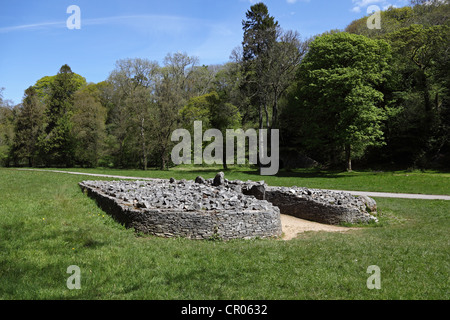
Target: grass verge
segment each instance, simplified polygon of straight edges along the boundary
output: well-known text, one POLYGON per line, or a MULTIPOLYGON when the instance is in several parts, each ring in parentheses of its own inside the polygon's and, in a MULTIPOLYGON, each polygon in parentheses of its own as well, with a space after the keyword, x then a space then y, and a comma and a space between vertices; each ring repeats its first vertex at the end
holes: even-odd
POLYGON ((258 181, 263 180, 271 186, 293 186, 328 189, 359 191, 406 193, 445 195, 450 195, 450 173, 444 173, 433 171, 412 171, 390 171, 386 172, 374 171, 355 171, 351 172, 333 171, 326 171, 315 169, 298 169, 290 171, 281 170, 276 176, 260 176, 256 169, 246 167, 232 166, 228 171, 219 166, 212 166, 200 167, 192 165, 184 165, 165 171, 151 169, 147 171, 137 170, 128 170, 97 168, 93 169, 80 168, 62 169, 54 169, 62 171, 73 171, 89 173, 96 173, 110 175, 118 175, 149 178, 158 178, 195 179, 199 174, 205 178, 213 178, 217 172, 224 171, 227 179, 251 180, 258 181))
MULTIPOLYGON (((377 199, 381 215, 381 227, 370 227, 344 233, 313 232, 301 234, 297 239, 289 241, 271 240, 196 241, 138 236, 131 230, 126 230, 98 208, 94 201, 82 194, 77 183, 90 177, 41 172, 28 172, 0 169, 0 299, 175 299, 186 300, 209 299, 401 299, 449 299, 449 257, 450 201, 435 201, 396 199, 377 199), (66 285, 67 269, 72 264, 81 268, 81 290, 69 290, 66 285), (367 268, 375 264, 381 269, 381 290, 369 290, 366 285, 368 277, 367 268)), ((178 178, 201 174, 192 172, 186 175, 178 172, 178 178)))

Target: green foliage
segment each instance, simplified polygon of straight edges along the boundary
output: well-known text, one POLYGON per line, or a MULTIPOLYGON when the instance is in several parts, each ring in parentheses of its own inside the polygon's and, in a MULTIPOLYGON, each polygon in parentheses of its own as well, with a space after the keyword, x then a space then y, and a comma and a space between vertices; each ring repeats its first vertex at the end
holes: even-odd
POLYGON ((242 21, 243 31, 244 29, 243 50, 243 61, 250 61, 257 58, 271 47, 276 40, 276 32, 278 27, 278 23, 274 17, 270 16, 267 6, 261 2, 251 6, 250 10, 247 11, 246 16, 247 20, 242 21))
MULTIPOLYGON (((299 83, 297 91, 292 99, 296 101, 295 112, 301 122, 301 137, 307 150, 319 149, 322 153, 328 150, 343 150, 345 146, 355 156, 361 156, 367 147, 381 144, 383 133, 381 129, 381 123, 386 117, 386 112, 382 107, 383 95, 377 88, 385 80, 390 53, 390 46, 384 41, 372 40, 365 37, 344 33, 337 33, 322 36, 315 39, 310 45, 310 49, 299 69, 299 83)), ((351 160, 351 154, 347 154, 347 161, 351 160)))
MULTIPOLYGON (((49 102, 50 97, 51 93, 51 88, 55 81, 56 81, 57 75, 53 75, 55 76, 45 76, 38 80, 33 87, 34 87, 39 98, 41 103, 46 104, 50 103, 49 102)), ((80 75, 75 73, 73 73, 72 80, 76 85, 74 85, 78 88, 82 88, 81 87, 87 84, 86 79, 80 75)))
POLYGON ((382 29, 368 29, 366 17, 353 21, 344 31, 332 30, 303 41, 296 31, 283 31, 264 3, 252 4, 242 21, 243 37, 242 46, 232 51, 231 62, 222 65, 198 66, 196 58, 183 53, 167 54, 161 67, 157 62, 142 58, 119 60, 107 80, 96 84, 87 84, 85 78, 75 73, 66 65, 62 66, 58 74, 41 78, 26 92, 22 105, 14 108, 0 95, 0 164, 5 165, 104 166, 125 168, 170 167, 171 132, 182 127, 192 130, 192 121, 203 120, 203 129, 254 128, 280 128, 281 150, 285 150, 290 158, 300 153, 323 165, 341 165, 345 159, 349 169, 352 157, 362 165, 383 165, 407 167, 448 167, 450 155, 449 45, 450 34, 448 1, 414 1, 402 8, 389 8, 381 12, 382 29))
POLYGON ((203 125, 203 129, 207 129, 211 126, 210 121, 210 106, 212 102, 212 97, 217 96, 216 92, 200 96, 191 98, 188 102, 180 111, 181 120, 184 128, 190 130, 193 134, 193 127, 194 121, 202 121, 203 125))
POLYGON ((442 151, 449 150, 448 129, 449 124, 446 115, 449 109, 448 96, 449 81, 447 73, 442 70, 447 70, 450 62, 447 48, 450 46, 450 27, 443 25, 426 27, 421 25, 412 25, 386 35, 386 39, 390 42, 393 49, 395 73, 391 79, 388 89, 391 93, 391 99, 402 111, 396 118, 396 122, 389 124, 391 128, 390 136, 391 146, 386 152, 391 154, 396 158, 403 158, 410 165, 424 167, 434 158, 438 157, 442 151), (395 146, 403 146, 398 151, 395 146))
POLYGON ((449 2, 437 1, 433 1, 433 3, 417 4, 413 7, 407 6, 399 8, 389 7, 387 10, 381 11, 381 29, 371 29, 367 28, 367 20, 368 16, 361 18, 350 23, 345 30, 346 32, 373 37, 383 37, 388 34, 410 26, 414 24, 419 24, 427 27, 435 25, 449 25, 450 7, 449 2))
MULTIPOLYGON (((199 97, 191 98, 187 104, 180 111, 183 127, 190 131, 192 137, 193 133, 194 121, 202 121, 202 134, 209 129, 219 129, 225 138, 227 129, 235 129, 241 127, 241 117, 238 108, 225 100, 222 100, 217 92, 214 91, 199 97)), ((226 139, 224 139, 224 151, 225 149, 226 139)), ((226 168, 226 164, 224 162, 224 168, 226 168)))
POLYGON ((10 152, 12 144, 14 140, 14 113, 11 109, 6 107, 0 106, 0 164, 8 166, 10 162, 10 152))
POLYGON ((34 167, 36 164, 36 158, 38 155, 38 146, 39 138, 42 134, 44 130, 44 106, 40 101, 36 91, 33 87, 29 87, 25 92, 25 96, 21 107, 16 118, 14 131, 15 131, 14 141, 12 149, 12 157, 16 165, 21 162, 22 159, 27 159, 27 166, 34 167))
POLYGON ((73 124, 71 133, 75 141, 75 148, 74 155, 77 162, 83 166, 96 167, 99 160, 104 153, 106 133, 105 127, 106 113, 106 108, 101 105, 99 95, 99 91, 95 85, 88 85, 75 93, 74 98, 73 114, 71 120, 73 124))
POLYGON ((75 142, 72 133, 73 124, 71 120, 73 113, 73 98, 75 93, 85 82, 84 78, 81 79, 74 74, 68 65, 63 65, 58 73, 52 81, 50 81, 48 99, 43 99, 47 104, 45 111, 45 128, 44 133, 40 136, 39 143, 40 156, 46 165, 55 164, 70 166, 74 164, 74 160, 75 142))

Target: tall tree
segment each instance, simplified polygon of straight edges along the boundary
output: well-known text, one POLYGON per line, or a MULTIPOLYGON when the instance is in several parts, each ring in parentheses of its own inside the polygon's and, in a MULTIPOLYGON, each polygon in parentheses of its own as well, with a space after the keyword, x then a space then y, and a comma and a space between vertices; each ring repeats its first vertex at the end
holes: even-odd
MULTIPOLYGON (((33 86, 34 90, 35 89, 41 103, 45 105, 48 105, 52 93, 51 89, 55 82, 58 75, 54 75, 52 76, 45 76, 39 79, 33 86)), ((79 74, 73 73, 71 81, 74 83, 77 88, 81 88, 82 86, 86 85, 86 79, 79 74)))
POLYGON ((50 93, 48 103, 45 114, 46 116, 46 124, 45 131, 39 142, 40 146, 41 156, 44 158, 47 165, 54 164, 59 165, 63 164, 69 167, 73 164, 74 154, 74 140, 71 134, 72 126, 71 118, 73 111, 73 97, 75 92, 79 89, 82 84, 74 79, 74 74, 68 65, 63 65, 53 81, 50 85, 50 93))
POLYGON ((272 130, 277 128, 280 111, 279 102, 295 78, 295 72, 306 50, 306 46, 300 40, 297 32, 290 31, 284 32, 272 16, 270 16, 266 5, 261 2, 252 6, 246 15, 247 20, 243 21, 244 38, 242 59, 244 78, 242 89, 249 98, 252 105, 258 108, 258 122, 260 130, 265 127, 269 129, 268 150, 270 150, 272 130))
POLYGON ((242 45, 243 49, 242 57, 243 71, 245 79, 242 88, 250 99, 250 103, 258 108, 259 121, 259 128, 263 129, 264 112, 268 106, 268 87, 260 81, 266 71, 267 63, 267 56, 275 44, 277 39, 277 30, 279 26, 274 17, 270 16, 267 6, 263 3, 258 3, 250 7, 246 14, 246 20, 243 20, 242 23, 244 34, 242 45))
POLYGON ((153 97, 155 92, 160 70, 158 63, 147 59, 135 58, 137 59, 125 59, 117 61, 115 70, 110 75, 108 81, 112 86, 112 106, 109 113, 108 122, 111 132, 116 138, 118 146, 118 165, 123 167, 126 163, 126 156, 132 154, 137 154, 142 169, 147 170, 149 147, 149 133, 152 114, 150 109, 154 101, 153 97))
POLYGON ((179 111, 195 93, 189 90, 189 81, 193 74, 193 68, 197 63, 197 58, 191 57, 184 53, 167 54, 164 60, 164 66, 161 70, 160 77, 155 89, 155 108, 152 109, 153 119, 152 125, 155 142, 159 149, 160 161, 160 168, 165 171, 168 167, 169 155, 169 150, 171 143, 171 133, 175 130, 177 125, 180 124, 180 116, 179 111))
POLYGON ((252 8, 246 13, 247 20, 243 21, 244 36, 242 61, 246 78, 247 92, 254 97, 253 102, 259 105, 259 127, 263 129, 263 113, 265 116, 267 128, 276 128, 279 114, 279 101, 293 81, 295 77, 295 72, 302 58, 306 52, 306 42, 301 41, 298 33, 293 31, 282 31, 274 17, 269 15, 267 7, 263 3, 259 3, 251 7, 252 8))
POLYGON ((33 168, 36 164, 36 158, 38 151, 38 139, 43 132, 44 118, 44 105, 40 102, 36 91, 33 87, 29 87, 25 92, 22 104, 15 123, 15 134, 13 148, 12 150, 14 158, 19 160, 27 158, 28 166, 33 168))
POLYGON ((365 149, 369 146, 382 143, 383 133, 381 129, 382 122, 386 117, 386 111, 382 108, 383 95, 378 89, 379 85, 385 80, 390 53, 390 48, 386 41, 369 39, 363 36, 352 35, 347 33, 337 33, 319 37, 311 43, 309 51, 303 61, 299 71, 299 89, 295 97, 298 119, 301 124, 302 136, 310 151, 314 149, 324 151, 345 151, 346 166, 348 171, 352 170, 352 158, 364 154, 365 149))
POLYGON ((0 164, 8 166, 10 162, 11 158, 11 149, 13 144, 14 138, 14 125, 17 111, 13 106, 11 101, 3 99, 3 92, 4 88, 0 88, 0 164))
POLYGON ((73 135, 75 142, 75 149, 74 154, 76 162, 83 166, 93 167, 97 166, 99 158, 102 156, 105 143, 106 133, 105 129, 106 109, 100 102, 100 98, 98 89, 95 84, 90 84, 79 90, 75 93, 74 98, 73 114, 71 120, 73 124, 71 135, 73 135))

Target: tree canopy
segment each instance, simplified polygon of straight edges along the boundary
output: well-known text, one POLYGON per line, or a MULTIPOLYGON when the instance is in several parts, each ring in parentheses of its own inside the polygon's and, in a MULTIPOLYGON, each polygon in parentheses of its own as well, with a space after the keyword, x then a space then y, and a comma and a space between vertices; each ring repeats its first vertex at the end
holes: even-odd
POLYGON ((173 165, 169 156, 174 144, 171 140, 172 131, 180 128, 192 130, 195 121, 203 121, 203 130, 216 129, 225 134, 226 129, 277 129, 280 133, 281 162, 300 163, 303 158, 312 158, 314 163, 326 168, 334 167, 350 170, 354 167, 448 168, 450 161, 450 115, 449 92, 450 4, 441 0, 413 0, 409 6, 381 10, 381 29, 369 29, 367 16, 349 23, 345 30, 333 29, 305 40, 296 30, 284 30, 264 2, 253 3, 242 16, 242 44, 231 52, 230 61, 219 65, 200 65, 198 58, 181 52, 170 53, 160 62, 144 57, 119 59, 107 79, 98 83, 88 83, 84 77, 74 72, 69 65, 62 65, 57 74, 43 77, 25 89, 22 102, 15 106, 0 93, 0 165, 33 166, 104 166, 120 168, 139 168, 146 170, 149 166, 166 169, 173 165))

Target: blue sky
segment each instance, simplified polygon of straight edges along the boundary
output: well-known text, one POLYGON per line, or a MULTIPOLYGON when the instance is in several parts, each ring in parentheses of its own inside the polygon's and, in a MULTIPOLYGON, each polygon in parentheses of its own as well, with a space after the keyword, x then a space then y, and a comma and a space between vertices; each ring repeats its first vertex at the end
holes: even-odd
MULTIPOLYGON (((165 0, 161 1, 125 0, 16 0, 0 0, 0 87, 4 87, 4 99, 9 99, 16 103, 20 103, 25 89, 42 77, 48 75, 55 75, 63 64, 68 64, 73 71, 85 77, 88 82, 99 82, 105 80, 113 69, 117 60, 127 58, 146 58, 161 62, 167 53, 183 52, 199 58, 200 64, 221 64, 228 61, 231 51, 241 43, 243 37, 241 22, 245 17, 245 13, 256 0, 165 0), (67 8, 72 5, 77 5, 81 12, 81 29, 68 29, 66 23, 71 14, 67 13, 67 8)), ((304 38, 333 29, 344 29, 351 21, 367 15, 367 8, 371 5, 376 5, 383 9, 391 5, 401 7, 408 4, 409 0, 264 0, 271 15, 275 17, 283 29, 297 30, 304 38)))

